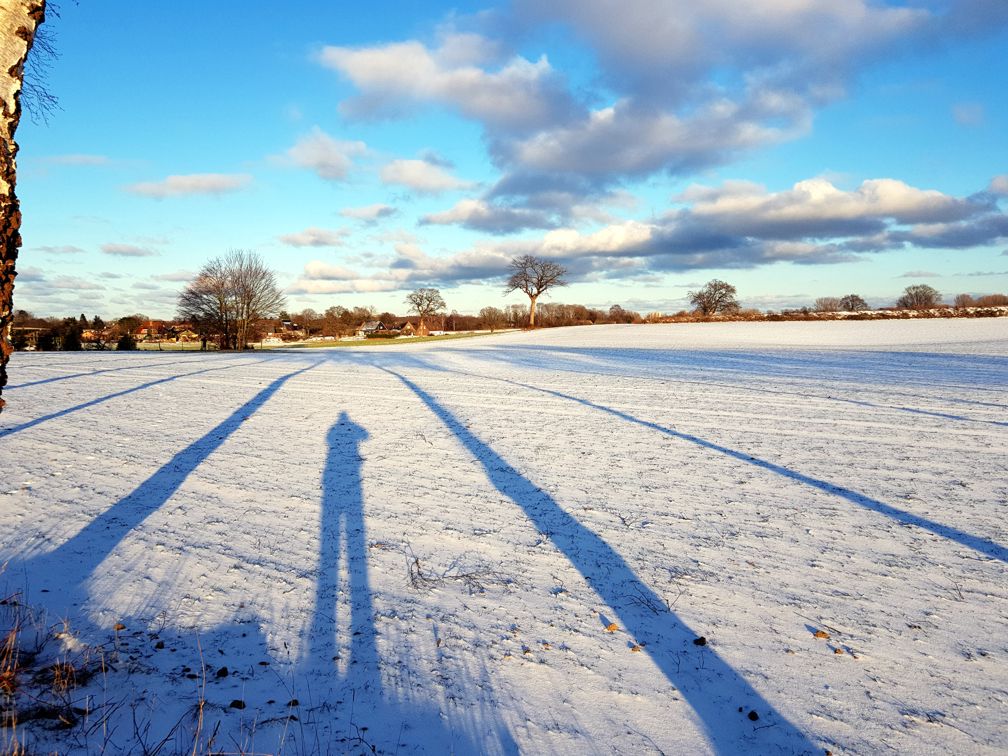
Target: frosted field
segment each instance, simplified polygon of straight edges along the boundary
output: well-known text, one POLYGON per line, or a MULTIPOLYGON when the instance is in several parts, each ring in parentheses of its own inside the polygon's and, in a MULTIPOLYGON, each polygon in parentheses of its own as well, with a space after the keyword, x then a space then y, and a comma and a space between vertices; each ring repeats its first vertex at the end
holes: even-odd
POLYGON ((27 723, 17 734, 36 750, 138 752, 164 741, 163 754, 213 748, 228 752, 535 753, 1004 753, 1008 737, 1008 319, 593 327, 507 334, 448 343, 228 355, 163 353, 16 354, 0 426, 0 561, 9 560, 0 587, 70 622, 61 640, 70 655, 98 645, 110 664, 76 692, 80 721, 68 731, 27 723))

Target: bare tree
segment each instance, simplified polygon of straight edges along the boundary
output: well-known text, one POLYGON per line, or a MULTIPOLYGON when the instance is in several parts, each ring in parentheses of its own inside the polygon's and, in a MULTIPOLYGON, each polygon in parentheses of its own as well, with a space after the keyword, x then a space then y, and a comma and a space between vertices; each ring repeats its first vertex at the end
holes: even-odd
POLYGON ((918 284, 906 287, 904 294, 897 300, 896 307, 903 309, 930 309, 941 305, 941 294, 937 290, 930 286, 925 284, 918 284))
POLYGON ((552 287, 566 286, 568 282, 563 278, 567 273, 566 269, 557 263, 527 255, 512 259, 510 265, 511 273, 506 285, 505 294, 515 291, 521 291, 529 297, 530 301, 528 326, 535 327, 536 302, 539 296, 552 287))
POLYGON ((277 283, 275 275, 256 253, 244 250, 232 250, 222 259, 217 257, 205 264, 196 277, 178 296, 178 318, 190 321, 203 333, 215 333, 219 335, 221 348, 243 349, 247 346, 250 327, 259 319, 274 316, 286 303, 277 283))
POLYGON ((248 344, 250 328, 256 320, 273 316, 286 305, 286 300, 277 282, 275 274, 255 251, 239 250, 230 250, 224 262, 233 277, 234 286, 236 349, 244 349, 248 344))
POLYGON ((21 96, 24 85, 25 64, 34 43, 38 28, 45 20, 46 0, 4 0, 0 6, 0 119, 0 412, 4 405, 2 391, 7 382, 7 364, 13 349, 11 341, 11 327, 13 316, 13 295, 18 253, 22 241, 20 233, 21 217, 19 201, 16 195, 16 157, 18 149, 15 136, 21 115, 21 96))
POLYGON ((481 309, 479 313, 480 322, 484 327, 489 328, 492 332, 496 330, 506 323, 507 318, 505 313, 497 307, 488 306, 481 309))
POLYGON ((826 312, 830 313, 840 311, 841 307, 841 300, 836 297, 821 297, 816 299, 813 306, 816 312, 826 312))
POLYGON ((422 333, 425 318, 433 315, 445 308, 446 304, 438 289, 430 288, 419 288, 407 295, 405 302, 410 306, 410 312, 418 313, 419 319, 417 331, 422 333))
POLYGON ((195 278, 180 294, 178 300, 178 318, 190 322, 204 339, 213 334, 219 338, 220 349, 230 348, 234 342, 234 330, 235 310, 233 302, 231 282, 223 261, 219 258, 214 258, 204 265, 195 278))
POLYGON ((699 314, 706 316, 737 311, 740 307, 736 297, 736 288, 728 283, 714 278, 698 291, 688 293, 689 300, 699 314))
POLYGON ((869 309, 867 302, 860 296, 856 294, 849 294, 840 298, 840 307, 843 312, 857 312, 869 309))
POLYGON ((970 294, 963 293, 956 295, 954 301, 954 307, 957 309, 962 309, 975 306, 975 300, 970 294))

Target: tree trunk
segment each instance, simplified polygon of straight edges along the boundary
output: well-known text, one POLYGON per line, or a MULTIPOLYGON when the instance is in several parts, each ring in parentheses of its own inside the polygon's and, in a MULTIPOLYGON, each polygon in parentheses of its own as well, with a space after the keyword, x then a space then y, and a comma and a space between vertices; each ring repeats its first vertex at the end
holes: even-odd
POLYGON ((20 230, 21 214, 15 191, 17 145, 14 138, 21 114, 20 97, 23 81, 25 61, 33 43, 36 29, 44 20, 45 0, 0 0, 0 104, 2 111, 0 122, 0 412, 4 405, 2 390, 7 382, 7 364, 13 349, 11 338, 14 280, 16 276, 16 262, 21 242, 20 230))
POLYGON ((535 325, 535 316, 536 304, 537 296, 530 295, 529 327, 534 329, 535 325))

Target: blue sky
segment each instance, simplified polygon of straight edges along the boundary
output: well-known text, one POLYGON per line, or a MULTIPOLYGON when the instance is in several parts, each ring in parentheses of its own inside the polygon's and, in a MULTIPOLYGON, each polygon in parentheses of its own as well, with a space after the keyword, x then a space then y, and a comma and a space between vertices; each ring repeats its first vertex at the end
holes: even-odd
POLYGON ((62 105, 44 124, 25 118, 19 130, 19 192, 25 217, 15 305, 39 314, 173 315, 177 293, 205 261, 235 248, 255 249, 276 269, 292 310, 356 304, 403 312, 405 293, 419 286, 439 286, 450 308, 465 313, 522 299, 502 296, 501 279, 512 256, 528 253, 554 258, 570 269, 570 283, 554 300, 665 312, 685 308, 687 292, 715 276, 736 284, 743 305, 767 308, 808 304, 817 297, 858 292, 874 305, 890 305, 907 284, 928 283, 945 294, 1008 292, 1008 5, 1001 0, 766 0, 745 4, 727 0, 516 0, 511 3, 305 3, 295 7, 254 3, 66 3, 52 24, 59 53, 46 83, 62 105))

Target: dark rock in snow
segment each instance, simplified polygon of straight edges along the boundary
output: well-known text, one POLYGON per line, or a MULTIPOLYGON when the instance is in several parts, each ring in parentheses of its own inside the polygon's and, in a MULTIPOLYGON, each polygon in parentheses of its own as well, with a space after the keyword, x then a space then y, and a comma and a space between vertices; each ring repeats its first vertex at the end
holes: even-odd
POLYGON ((693 640, 694 645, 703 646, 707 645, 707 640, 703 635, 693 640))

